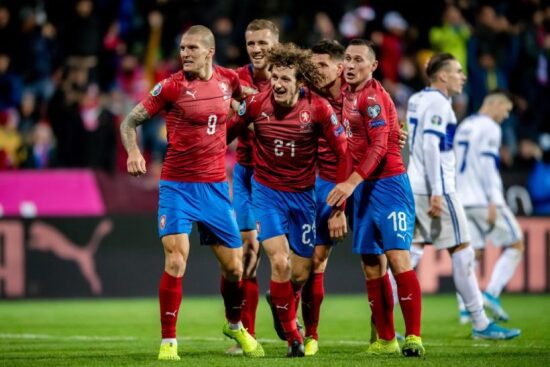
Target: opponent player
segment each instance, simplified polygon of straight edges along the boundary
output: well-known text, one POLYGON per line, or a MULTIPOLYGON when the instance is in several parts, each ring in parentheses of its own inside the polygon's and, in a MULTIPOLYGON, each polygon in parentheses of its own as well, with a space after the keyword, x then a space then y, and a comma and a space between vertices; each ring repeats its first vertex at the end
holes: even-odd
POLYGON ((246 330, 241 323, 242 285, 242 247, 238 229, 230 202, 225 172, 226 130, 225 122, 230 109, 231 97, 240 98, 241 88, 236 72, 212 65, 215 46, 213 34, 208 28, 198 25, 190 28, 184 34, 180 43, 180 55, 183 65, 183 70, 172 75, 155 86, 148 97, 136 106, 121 124, 122 141, 128 154, 127 167, 131 175, 140 176, 146 173, 146 163, 136 143, 136 127, 161 111, 166 112, 168 148, 162 172, 159 191, 158 227, 165 254, 165 266, 159 288, 159 296, 162 337, 158 360, 180 360, 177 350, 176 325, 182 294, 182 278, 184 274, 189 251, 189 236, 193 222, 198 222, 201 235, 201 243, 210 245, 222 268, 221 292, 224 299, 226 320, 222 333, 240 343, 246 357, 260 357, 264 355, 262 347, 246 330))
POLYGON ((521 333, 518 329, 507 329, 489 321, 484 310, 482 299, 474 269, 474 251, 470 245, 466 217, 462 206, 456 195, 455 176, 455 156, 453 152, 453 143, 457 122, 449 98, 461 92, 466 79, 460 64, 451 54, 444 53, 433 56, 429 61, 426 72, 430 82, 430 87, 414 94, 409 100, 407 114, 407 121, 409 125, 409 143, 411 151, 408 170, 411 180, 416 206, 416 219, 414 243, 420 248, 424 243, 432 243, 438 249, 447 249, 451 256, 453 267, 453 277, 456 289, 463 299, 473 321, 473 337, 489 339, 508 339, 516 337, 521 333))
MULTIPOLYGON (((253 130, 245 129, 238 139, 237 152, 237 162, 234 167, 233 174, 233 203, 237 216, 237 220, 243 245, 243 293, 244 301, 242 307, 241 317, 244 326, 252 336, 255 336, 255 319, 259 296, 259 288, 256 273, 259 262, 259 243, 257 239, 256 223, 253 211, 251 193, 251 180, 253 172, 253 163, 252 142, 254 138, 253 130)), ((267 53, 279 40, 279 30, 273 22, 263 19, 256 19, 248 24, 245 34, 247 52, 250 59, 250 63, 236 70, 242 85, 249 87, 261 92, 271 88, 270 79, 271 75, 267 62, 267 53)), ((227 354, 239 354, 243 352, 238 344, 228 350, 227 354)))
POLYGON ((413 195, 400 152, 399 141, 399 124, 395 107, 389 95, 372 75, 378 64, 371 41, 356 39, 351 41, 345 52, 344 67, 344 76, 348 86, 344 93, 343 116, 344 126, 349 126, 348 139, 349 151, 353 158, 354 171, 347 180, 336 185, 327 198, 328 205, 340 205, 354 192, 353 251, 361 256, 369 301, 378 337, 367 349, 367 353, 376 355, 399 354, 401 350, 395 336, 392 288, 386 270, 388 263, 395 275, 401 308, 406 326, 406 338, 401 351, 406 356, 423 356, 425 352, 420 335, 421 311, 421 291, 416 275, 410 264, 409 252, 415 217, 413 195))
MULTIPOLYGON (((501 306, 499 297, 503 289, 512 277, 522 258, 524 248, 521 228, 504 199, 502 182, 498 170, 499 152, 501 141, 501 130, 499 124, 507 118, 513 106, 511 99, 505 91, 495 90, 486 96, 478 113, 467 118, 459 125, 454 143, 454 149, 457 159, 457 194, 465 209, 470 231, 472 245, 476 252, 476 258, 479 259, 486 243, 486 239, 490 238, 493 245, 505 247, 494 268, 488 285, 483 295, 485 305, 493 312, 495 319, 507 321, 508 315, 501 306)), ((461 315, 466 311, 461 308, 461 315)))
POLYGON ((299 291, 307 279, 311 270, 312 256, 315 243, 315 195, 314 191, 317 143, 318 134, 323 135, 337 155, 340 177, 345 177, 346 144, 343 127, 339 123, 338 118, 326 100, 310 91, 311 84, 317 83, 321 78, 310 58, 310 53, 290 44, 279 44, 269 52, 268 61, 271 68, 271 90, 247 98, 241 105, 239 112, 241 125, 253 123, 255 132, 254 149, 254 174, 252 182, 252 200, 257 222, 258 237, 271 263, 271 278, 270 287, 271 299, 286 335, 289 357, 304 356, 303 339, 296 327, 296 308, 299 291))

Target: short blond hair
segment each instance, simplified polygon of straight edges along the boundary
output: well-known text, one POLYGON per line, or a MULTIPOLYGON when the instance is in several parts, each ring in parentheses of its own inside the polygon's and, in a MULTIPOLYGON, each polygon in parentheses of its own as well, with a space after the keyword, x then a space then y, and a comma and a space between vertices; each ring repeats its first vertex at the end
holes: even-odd
POLYGON ((188 30, 184 32, 184 35, 198 35, 202 36, 202 40, 204 45, 208 48, 215 48, 215 41, 214 36, 212 32, 208 27, 201 25, 192 25, 188 30))

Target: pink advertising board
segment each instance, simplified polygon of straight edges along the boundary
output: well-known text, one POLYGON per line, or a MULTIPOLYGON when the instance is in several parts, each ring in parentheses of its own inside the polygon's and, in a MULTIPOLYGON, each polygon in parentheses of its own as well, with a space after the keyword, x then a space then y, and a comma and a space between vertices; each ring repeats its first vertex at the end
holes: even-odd
POLYGON ((78 169, 74 170, 14 171, 0 172, 0 216, 21 217, 75 216, 99 216, 105 214, 105 206, 93 172, 89 170, 78 169))

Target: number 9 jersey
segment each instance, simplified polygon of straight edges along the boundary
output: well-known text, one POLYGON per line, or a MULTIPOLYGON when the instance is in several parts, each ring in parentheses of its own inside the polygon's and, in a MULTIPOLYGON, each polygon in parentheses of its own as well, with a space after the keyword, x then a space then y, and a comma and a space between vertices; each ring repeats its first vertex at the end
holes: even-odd
POLYGON ((156 85, 142 104, 150 116, 165 111, 168 147, 162 170, 161 179, 166 180, 184 182, 219 182, 226 181, 225 157, 226 149, 226 122, 230 109, 231 98, 241 96, 241 86, 237 75, 234 71, 214 65, 212 77, 207 81, 191 77, 182 71, 173 74, 156 85))

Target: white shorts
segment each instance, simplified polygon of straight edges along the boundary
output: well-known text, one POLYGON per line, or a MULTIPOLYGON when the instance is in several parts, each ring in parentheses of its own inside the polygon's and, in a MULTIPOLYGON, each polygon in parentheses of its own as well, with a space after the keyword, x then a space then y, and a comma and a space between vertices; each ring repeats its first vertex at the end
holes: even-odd
POLYGON ((443 208, 441 217, 437 218, 432 218, 427 214, 430 207, 430 195, 414 195, 416 210, 416 219, 413 243, 431 243, 438 249, 444 249, 453 247, 470 241, 467 220, 463 208, 455 194, 443 194, 443 208))
POLYGON ((520 227, 515 217, 507 205, 497 207, 497 214, 495 224, 491 227, 487 222, 488 208, 484 207, 469 207, 465 208, 467 218, 471 237, 471 243, 474 248, 481 249, 485 247, 485 245, 488 237, 495 246, 509 246, 524 238, 520 227))

